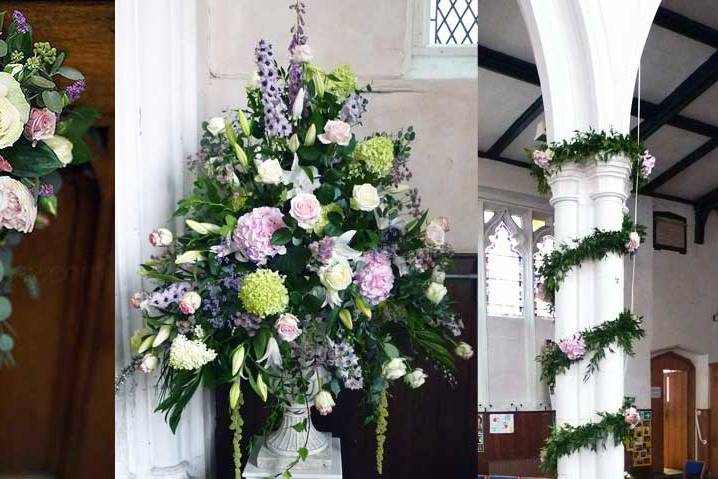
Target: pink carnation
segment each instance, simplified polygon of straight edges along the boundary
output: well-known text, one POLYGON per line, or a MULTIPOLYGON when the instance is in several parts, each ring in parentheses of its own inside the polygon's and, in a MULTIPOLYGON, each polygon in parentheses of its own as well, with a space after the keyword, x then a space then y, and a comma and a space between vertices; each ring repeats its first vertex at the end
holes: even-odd
POLYGON ((286 253, 286 247, 272 244, 271 239, 274 232, 286 226, 283 220, 283 214, 278 208, 268 207, 259 207, 240 217, 232 237, 232 246, 244 260, 248 260, 260 265, 266 264, 268 258, 286 253))
POLYGON ((559 343, 559 349, 567 356, 569 360, 574 361, 582 358, 585 354, 586 350, 584 340, 580 334, 574 334, 572 337, 560 340, 559 343))
POLYGON ((362 258, 365 263, 365 267, 356 273, 354 282, 358 285, 360 294, 373 304, 377 304, 388 298, 393 287, 394 277, 389 256, 386 252, 376 250, 365 253, 362 258))
POLYGON ((24 184, 8 176, 0 176, 0 227, 16 230, 25 233, 31 232, 34 226, 37 215, 37 207, 33 195, 24 184))

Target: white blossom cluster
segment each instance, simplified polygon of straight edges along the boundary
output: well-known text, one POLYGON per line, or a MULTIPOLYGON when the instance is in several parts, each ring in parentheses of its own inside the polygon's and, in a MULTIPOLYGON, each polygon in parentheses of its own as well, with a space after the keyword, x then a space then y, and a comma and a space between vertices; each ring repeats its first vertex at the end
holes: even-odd
POLYGON ((210 349, 200 340, 189 340, 186 336, 179 334, 173 341, 170 350, 170 356, 169 363, 172 368, 187 370, 195 370, 214 360, 218 354, 214 350, 210 349))

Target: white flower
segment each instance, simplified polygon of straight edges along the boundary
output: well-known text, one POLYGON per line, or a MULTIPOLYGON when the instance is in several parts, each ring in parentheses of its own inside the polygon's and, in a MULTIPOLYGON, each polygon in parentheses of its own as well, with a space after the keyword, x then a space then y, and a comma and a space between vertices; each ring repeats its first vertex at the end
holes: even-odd
POLYGON ((295 153, 292 166, 290 171, 283 171, 282 182, 285 185, 292 184, 292 188, 287 193, 287 198, 290 199, 303 192, 307 193, 311 193, 320 186, 319 175, 318 170, 315 166, 303 167, 299 165, 298 157, 295 153), (307 171, 311 173, 311 179, 307 171))
POLYGON ((472 347, 468 344, 464 342, 459 342, 456 347, 454 353, 460 358, 465 360, 469 359, 473 356, 474 352, 472 347))
POLYGON ((435 218, 427 226, 425 234, 427 244, 431 246, 439 248, 445 244, 445 234, 448 230, 448 220, 445 218, 435 218))
POLYGON ((353 188, 351 201, 350 199, 350 204, 353 209, 364 211, 372 211, 379 206, 380 201, 377 189, 373 185, 366 183, 367 184, 355 185, 353 188))
POLYGON ((314 224, 319 219, 321 210, 321 204, 313 193, 301 192, 292 198, 290 202, 290 208, 289 215, 297 221, 298 226, 304 229, 311 229, 314 224))
POLYGON ((261 358, 257 359, 257 363, 265 363, 262 365, 266 368, 271 368, 282 369, 282 359, 281 354, 278 343, 274 337, 270 337, 267 344, 265 354, 261 358))
POLYGON ((348 145, 352 138, 351 127, 348 123, 338 120, 328 120, 324 127, 324 133, 320 134, 318 137, 321 143, 326 144, 334 143, 343 146, 348 145))
POLYGON ((205 259, 204 255, 200 251, 194 250, 189 250, 177 256, 175 260, 175 264, 192 264, 205 259))
POLYGON ((213 117, 208 121, 206 129, 214 136, 217 136, 225 130, 225 119, 221 117, 213 117))
POLYGON ((447 292, 447 288, 442 284, 435 282, 431 282, 424 295, 434 304, 439 304, 443 299, 447 292))
POLYGON ((296 120, 301 118, 304 108, 305 92, 305 88, 300 88, 295 98, 292 108, 292 118, 296 120))
POLYGON ((175 369, 188 370, 195 370, 214 360, 218 356, 214 350, 207 348, 206 344, 199 340, 190 340, 185 336, 180 333, 173 341, 170 349, 169 366, 175 369))
POLYGON ((424 373, 423 369, 418 368, 404 376, 404 380, 412 389, 416 389, 424 384, 428 375, 424 373))
POLYGON ((322 267, 319 271, 319 277, 320 281, 325 287, 327 291, 324 305, 328 304, 333 307, 341 304, 341 300, 337 292, 345 290, 352 282, 353 274, 350 264, 345 260, 336 259, 331 263, 322 267))
POLYGON ((329 392, 323 390, 315 395, 314 399, 314 403, 315 407, 320 414, 321 415, 325 416, 331 413, 335 403, 332 396, 329 392))
POLYGON ((357 260, 363 253, 350 247, 349 244, 356 233, 356 230, 350 230, 339 236, 333 238, 334 242, 334 245, 332 253, 333 257, 338 260, 357 260))
POLYGON ((171 231, 165 228, 156 228, 149 236, 149 241, 152 246, 159 247, 165 247, 171 245, 173 241, 173 235, 171 231))
POLYGON ((53 137, 43 140, 47 146, 51 148, 60 162, 64 165, 70 164, 73 159, 73 146, 72 142, 63 136, 55 135, 53 137))
POLYGON ((26 99, 18 82, 8 73, 4 72, 0 72, 0 149, 12 146, 18 140, 22 133, 25 124, 28 120, 30 111, 30 106, 26 99))
POLYGON ((442 271, 437 268, 435 268, 432 273, 432 281, 436 283, 443 284, 445 280, 446 276, 446 273, 442 271))
POLYGON ((628 251, 632 253, 634 252, 640 247, 641 241, 640 235, 636 232, 634 231, 629 234, 629 240, 626 244, 626 247, 628 251))
POLYGON ((303 331, 299 328, 299 321, 297 317, 290 313, 283 313, 275 323, 274 328, 281 339, 288 342, 294 341, 303 331))
POLYGON ((142 361, 140 365, 140 369, 143 373, 148 374, 154 371, 159 365, 159 361, 158 357, 151 353, 149 353, 144 356, 142 361))
POLYGON ((277 159, 270 159, 265 161, 255 160, 255 164, 257 168, 258 173, 255 177, 255 181, 266 184, 273 184, 275 185, 281 183, 283 179, 284 171, 281 166, 281 165, 277 159))
POLYGON ((181 297, 179 303, 178 302, 179 309, 183 314, 188 315, 194 314, 201 305, 201 296, 197 292, 193 291, 188 291, 181 297))
POLYGON ((24 233, 28 233, 32 231, 37 217, 37 207, 33 195, 24 184, 8 176, 0 176, 0 226, 9 229, 14 229, 24 233))
POLYGON ((388 380, 395 380, 400 378, 404 376, 407 372, 407 368, 406 364, 405 359, 401 358, 394 358, 384 364, 382 368, 382 375, 388 380))
POLYGON ((309 46, 305 44, 306 45, 297 45, 292 49, 291 56, 291 61, 298 63, 308 63, 313 59, 313 55, 309 46))

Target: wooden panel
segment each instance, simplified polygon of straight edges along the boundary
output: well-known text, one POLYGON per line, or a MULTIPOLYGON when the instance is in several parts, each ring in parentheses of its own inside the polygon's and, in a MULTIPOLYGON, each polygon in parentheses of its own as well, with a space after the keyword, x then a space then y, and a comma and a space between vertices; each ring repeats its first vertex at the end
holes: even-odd
POLYGON ((1 393, 0 398, 0 472, 13 474, 46 473, 58 478, 86 479, 112 476, 114 468, 113 440, 114 414, 112 389, 114 329, 113 319, 114 147, 112 123, 114 110, 114 26, 112 1, 78 2, 26 2, 4 2, 3 10, 21 9, 33 27, 37 39, 49 40, 59 48, 72 48, 69 64, 82 70, 88 82, 88 90, 83 100, 101 110, 103 115, 97 137, 102 144, 93 145, 93 164, 62 169, 64 185, 59 194, 59 215, 49 228, 26 237, 17 250, 15 262, 37 275, 42 296, 34 301, 18 283, 13 293, 14 312, 11 319, 17 332, 16 368, 0 370, 1 393))
MULTIPOLYGON (((389 427, 387 437, 384 473, 383 477, 394 479, 471 478, 477 475, 476 446, 477 370, 475 360, 458 362, 458 386, 452 389, 440 376, 440 371, 427 370, 431 377, 420 390, 410 391, 399 381, 391 389, 389 427)), ((374 427, 363 425, 364 411, 359 393, 347 391, 342 392, 333 414, 326 417, 313 417, 318 429, 332 432, 342 440, 343 471, 345 479, 368 479, 378 477, 375 468, 375 440, 374 427)), ((472 279, 446 280, 450 295, 466 326, 462 339, 476 348, 476 281, 472 279)), ((233 479, 233 469, 226 394, 220 391, 217 395, 216 457, 218 466, 217 479, 233 479)), ((244 439, 245 449, 249 437, 260 429, 264 421, 265 413, 255 394, 248 389, 244 392, 247 399, 243 412, 245 423, 244 439)), ((476 255, 456 255, 455 272, 475 274, 476 270, 476 255)))
POLYGON ((709 435, 710 459, 709 465, 710 467, 712 477, 718 478, 718 363, 714 363, 710 365, 710 388, 711 406, 710 431, 709 435))
POLYGON ((665 397, 663 414, 664 426, 663 436, 664 440, 664 467, 681 470, 688 456, 688 446, 687 442, 688 430, 687 418, 688 414, 688 376, 686 371, 664 373, 664 393, 665 397))

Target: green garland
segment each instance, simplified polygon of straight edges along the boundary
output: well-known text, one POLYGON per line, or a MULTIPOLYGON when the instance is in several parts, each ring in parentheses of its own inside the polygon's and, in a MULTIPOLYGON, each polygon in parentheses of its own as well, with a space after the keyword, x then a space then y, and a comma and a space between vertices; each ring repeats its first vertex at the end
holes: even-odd
POLYGON ((641 320, 633 315, 629 310, 625 310, 614 320, 602 323, 594 328, 587 329, 579 333, 585 344, 586 354, 581 358, 574 360, 569 359, 560 349, 558 344, 553 342, 546 346, 541 354, 536 359, 541 365, 541 379, 546 383, 553 394, 557 375, 567 372, 572 364, 579 362, 590 355, 590 359, 585 372, 584 381, 588 379, 594 372, 598 370, 600 361, 604 359, 607 351, 613 351, 614 347, 632 356, 634 352, 633 343, 643 337, 645 333, 641 326, 641 320))
POLYGON ((627 245, 630 233, 638 232, 643 243, 645 236, 645 227, 635 224, 630 217, 624 216, 622 228, 620 231, 604 231, 597 229, 590 235, 578 240, 574 239, 572 244, 562 244, 545 257, 537 272, 543 279, 544 298, 547 302, 554 303, 555 294, 566 275, 571 269, 580 265, 586 261, 597 261, 601 260, 611 253, 622 255, 630 253, 627 245))
POLYGON ((386 439, 386 434, 388 427, 388 418, 389 414, 388 409, 388 399, 386 391, 385 389, 381 394, 377 407, 376 418, 376 439, 377 443, 376 448, 376 467, 379 475, 383 475, 384 446, 386 439))
MULTIPOLYGON (((538 151, 548 151, 552 154, 549 165, 544 169, 532 161, 531 174, 537 179, 539 192, 545 194, 550 192, 548 178, 560 171, 565 164, 571 163, 584 165, 597 160, 606 162, 615 155, 625 155, 631 162, 633 183, 635 184, 636 175, 640 175, 640 156, 646 150, 643 145, 638 143, 635 138, 627 134, 623 135, 611 130, 607 133, 603 130, 599 131, 592 129, 586 132, 576 131, 573 139, 541 145, 538 151)), ((529 159, 532 160, 533 150, 527 150, 529 159)))
POLYGON ((604 448, 609 440, 613 436, 614 445, 618 445, 625 441, 631 433, 631 427, 626 421, 623 410, 631 406, 630 402, 625 402, 621 412, 615 413, 598 413, 601 419, 597 422, 591 422, 577 426, 567 424, 553 428, 541 453, 541 469, 548 475, 556 476, 559 458, 586 448, 596 452, 600 446, 604 448))

